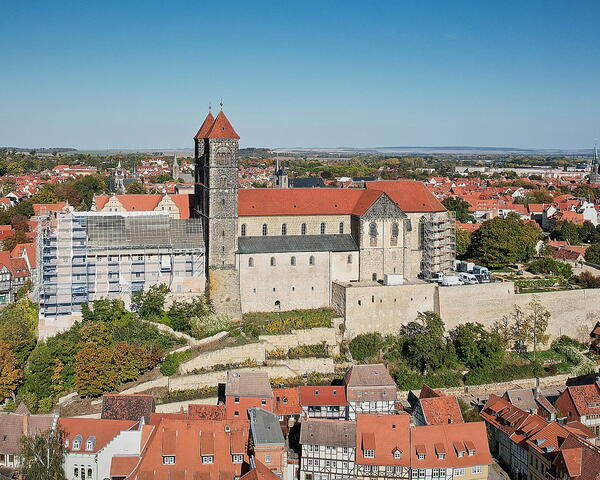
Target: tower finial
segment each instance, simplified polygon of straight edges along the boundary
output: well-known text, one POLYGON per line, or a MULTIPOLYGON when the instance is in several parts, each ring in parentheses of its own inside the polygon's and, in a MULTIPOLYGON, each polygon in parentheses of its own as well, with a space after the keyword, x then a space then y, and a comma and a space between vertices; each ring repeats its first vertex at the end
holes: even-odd
POLYGON ((222 97, 220 102, 221 112, 223 108, 223 101, 222 97))
POLYGON ((209 102, 208 109, 210 114, 211 110, 212 106, 211 107, 211 102, 209 102))

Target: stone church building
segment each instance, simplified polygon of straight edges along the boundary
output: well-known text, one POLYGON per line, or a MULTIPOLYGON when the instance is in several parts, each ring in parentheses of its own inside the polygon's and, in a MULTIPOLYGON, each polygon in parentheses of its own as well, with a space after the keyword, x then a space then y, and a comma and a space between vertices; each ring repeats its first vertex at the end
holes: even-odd
POLYGON ((209 113, 195 136, 196 184, 193 215, 202 219, 205 243, 206 275, 208 292, 217 310, 238 318, 242 312, 283 310, 329 306, 331 302, 332 282, 376 282, 384 280, 386 275, 401 275, 405 283, 419 282, 437 272, 446 272, 454 266, 454 221, 442 205, 427 189, 423 183, 410 180, 365 182, 365 188, 355 189, 326 188, 316 189, 289 188, 238 189, 238 162, 239 136, 222 110, 216 117, 209 113))

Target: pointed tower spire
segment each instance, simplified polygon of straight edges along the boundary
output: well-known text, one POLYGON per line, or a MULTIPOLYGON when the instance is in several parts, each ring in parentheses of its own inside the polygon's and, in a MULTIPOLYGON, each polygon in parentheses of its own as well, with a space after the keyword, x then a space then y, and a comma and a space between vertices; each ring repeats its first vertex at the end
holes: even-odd
POLYGON ((221 110, 215 119, 213 124, 205 138, 223 138, 240 139, 239 135, 238 135, 222 110, 221 110))
POLYGON ((207 134, 210 130, 215 120, 212 114, 210 104, 209 106, 209 111, 206 117, 197 133, 194 138, 197 139, 207 138, 207 134))
POLYGON ((595 143, 594 147, 593 160, 593 164, 598 164, 598 158, 597 147, 595 143))

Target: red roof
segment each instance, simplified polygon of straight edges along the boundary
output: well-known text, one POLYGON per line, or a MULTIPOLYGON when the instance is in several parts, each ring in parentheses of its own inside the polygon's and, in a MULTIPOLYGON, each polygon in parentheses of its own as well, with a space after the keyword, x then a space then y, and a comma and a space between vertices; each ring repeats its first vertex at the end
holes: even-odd
POLYGON ((356 429, 356 463, 364 465, 386 465, 409 466, 410 462, 410 441, 411 437, 410 416, 405 413, 395 415, 385 414, 357 414, 356 429), (367 450, 374 450, 374 458, 366 458, 363 453, 367 450), (397 451, 400 453, 399 458, 393 454, 397 451))
POLYGON ((122 431, 130 430, 139 423, 137 421, 121 420, 96 419, 92 418, 71 418, 61 417, 58 421, 61 428, 65 433, 65 439, 68 443, 67 450, 70 452, 94 453, 100 450, 105 446, 122 431), (80 447, 76 450, 73 449, 73 441, 76 437, 80 437, 80 447), (87 441, 93 441, 93 445, 91 449, 87 449, 87 441))
POLYGON ((95 198, 95 205, 96 211, 101 211, 113 196, 117 199, 126 211, 154 211, 165 196, 168 196, 175 204, 179 210, 181 219, 185 219, 190 218, 191 206, 193 203, 193 195, 189 194, 174 194, 170 195, 156 194, 127 194, 123 195, 97 195, 95 198))
POLYGON ((201 139, 206 138, 206 136, 212 126, 214 122, 214 117, 210 111, 209 112, 206 117, 197 133, 194 138, 197 139, 201 139))
POLYGON ((579 416, 588 415, 595 415, 600 414, 600 382, 594 382, 596 383, 586 385, 568 386, 566 390, 561 395, 566 395, 570 396, 579 416))
POLYGON ((345 390, 343 386, 300 386, 298 388, 300 405, 320 405, 324 406, 333 405, 347 405, 345 390))
POLYGON ((133 470, 137 464, 139 460, 139 456, 113 456, 112 458, 110 472, 111 477, 124 477, 130 474, 133 470))
POLYGON ((289 215, 347 215, 352 214, 361 215, 383 194, 379 191, 359 189, 296 188, 290 189, 242 189, 238 190, 238 216, 266 216, 289 215))
POLYGON ((220 111, 210 129, 206 135, 206 138, 228 138, 238 139, 240 138, 227 118, 223 111, 220 111))
POLYGON ((277 415, 293 415, 302 413, 299 401, 299 393, 297 387, 290 387, 288 388, 281 388, 273 389, 273 394, 276 402, 274 412, 277 415))
POLYGON ((405 212, 439 212, 447 210, 440 202, 427 188, 422 182, 411 180, 395 180, 393 181, 373 181, 365 182, 365 188, 375 190, 383 191, 405 212))
POLYGON ((450 396, 444 396, 443 395, 436 397, 420 398, 420 402, 425 420, 428 425, 434 425, 456 423, 463 423, 462 413, 456 397, 450 396))

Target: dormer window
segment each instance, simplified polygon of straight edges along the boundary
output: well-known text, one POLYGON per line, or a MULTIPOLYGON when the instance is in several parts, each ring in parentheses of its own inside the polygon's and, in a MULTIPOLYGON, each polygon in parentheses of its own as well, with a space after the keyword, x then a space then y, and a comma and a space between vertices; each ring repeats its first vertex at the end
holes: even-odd
POLYGON ((202 455, 202 463, 205 464, 213 464, 214 462, 214 455, 202 455))
POLYGON ((75 450, 80 450, 81 446, 82 439, 80 435, 77 435, 73 440, 72 445, 72 449, 75 450))
POLYGON ((175 463, 175 455, 163 455, 163 465, 174 465, 175 463))
POLYGON ((400 459, 401 457, 401 451, 397 449, 396 448, 393 452, 393 455, 394 459, 400 459))
POLYGON ((367 458, 374 458, 375 456, 375 450, 371 449, 365 449, 364 452, 364 457, 367 458))
POLYGON ((91 436, 93 437, 89 437, 86 442, 86 451, 93 451, 95 443, 95 437, 91 436))

